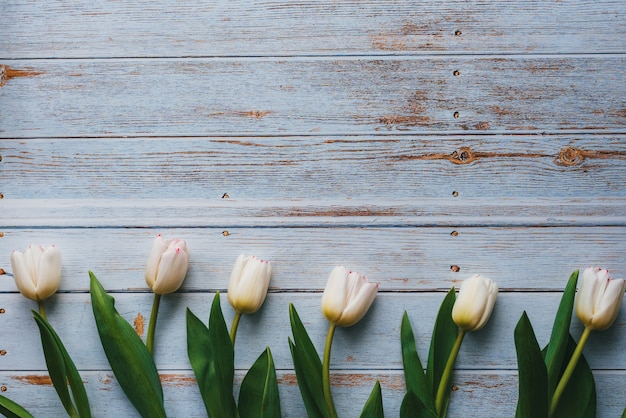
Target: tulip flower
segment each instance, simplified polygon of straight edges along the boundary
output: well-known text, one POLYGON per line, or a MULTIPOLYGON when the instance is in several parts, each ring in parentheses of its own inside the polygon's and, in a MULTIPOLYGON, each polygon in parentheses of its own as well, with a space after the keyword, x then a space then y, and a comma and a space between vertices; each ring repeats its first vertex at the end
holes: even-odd
POLYGON ((550 409, 550 416, 554 412, 570 378, 582 354, 584 346, 590 335, 592 330, 605 330, 611 326, 618 314, 626 286, 626 282, 622 279, 611 279, 607 270, 599 268, 589 267, 583 271, 581 282, 574 304, 574 308, 579 319, 585 327, 572 356, 553 394, 550 409))
POLYGON ((151 354, 153 353, 154 337, 161 295, 172 293, 179 289, 183 282, 187 272, 189 264, 189 252, 185 241, 178 239, 164 239, 159 233, 154 240, 151 252, 147 264, 145 272, 145 280, 154 293, 154 297, 147 338, 146 343, 148 349, 151 354))
POLYGON ((349 327, 361 320, 372 304, 378 292, 379 284, 369 282, 365 276, 357 272, 353 272, 340 265, 331 270, 322 298, 321 307, 322 312, 330 323, 325 346, 322 374, 324 397, 332 418, 337 416, 330 388, 330 359, 332 342, 336 326, 349 327))
POLYGON ((242 253, 237 259, 233 268, 230 279, 228 289, 228 300, 236 312, 231 329, 231 341, 234 343, 239 322, 242 314, 251 314, 256 312, 262 305, 266 297, 269 285, 271 273, 271 264, 267 261, 260 259, 255 256, 246 256, 242 253))
POLYGON ((45 317, 45 312, 43 309, 43 301, 50 297, 57 291, 60 284, 61 276, 61 255, 59 250, 53 245, 46 248, 42 246, 31 245, 23 252, 17 251, 13 251, 11 255, 11 263, 15 282, 18 289, 22 295, 39 303, 39 308, 42 316, 45 317))
POLYGON ((594 330, 604 330, 610 327, 616 318, 620 308, 623 295, 626 288, 626 282, 622 279, 611 279, 607 270, 598 268, 590 267, 584 270, 581 280, 582 280, 575 302, 575 310, 578 317, 585 327, 594 330))
POLYGON ((339 326, 348 327, 357 323, 365 314, 375 299, 379 286, 377 283, 369 283, 366 277, 357 272, 348 271, 344 266, 338 266, 332 270, 323 294, 321 305, 322 311, 325 317, 332 323, 339 326))
POLYGON ((498 292, 498 286, 493 280, 479 275, 474 275, 462 282, 458 296, 454 304, 452 312, 452 318, 456 325, 463 331, 475 331, 481 329, 486 323, 490 316, 494 306, 498 292))
POLYGON ((490 316, 494 307, 498 291, 498 287, 495 281, 480 275, 473 275, 462 282, 459 292, 452 309, 451 315, 453 321, 459 329, 457 336, 449 356, 437 390, 435 401, 436 412, 439 416, 443 411, 443 406, 446 395, 446 391, 449 391, 451 378, 454 364, 464 337, 466 332, 476 331, 484 327, 490 316))
POLYGON ((147 283, 153 292, 161 295, 174 292, 180 288, 186 275, 189 263, 189 253, 185 241, 178 239, 172 239, 164 240, 160 234, 154 239, 152 250, 147 265, 145 273, 145 278, 147 283))

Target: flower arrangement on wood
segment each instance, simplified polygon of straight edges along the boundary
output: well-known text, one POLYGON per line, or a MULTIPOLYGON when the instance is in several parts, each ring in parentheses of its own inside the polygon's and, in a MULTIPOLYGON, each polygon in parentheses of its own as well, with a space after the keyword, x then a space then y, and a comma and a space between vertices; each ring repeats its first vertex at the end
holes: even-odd
MULTIPOLYGON (((53 245, 46 248, 38 245, 31 245, 24 251, 13 251, 11 255, 11 263, 15 282, 18 289, 23 296, 38 302, 39 311, 32 311, 36 323, 39 328, 43 352, 50 378, 61 402, 68 415, 72 417, 91 417, 89 402, 82 380, 70 356, 57 333, 47 319, 44 305, 44 301, 56 293, 60 285, 62 269, 61 260, 61 254, 57 247, 53 245)), ((0 395, 0 413, 5 415, 26 418, 32 416, 26 409, 5 397, 0 395)))
POLYGON ((269 285, 271 273, 271 263, 253 256, 246 256, 241 254, 236 261, 231 274, 228 289, 228 299, 235 311, 230 335, 221 309, 219 291, 215 295, 211 308, 208 327, 187 308, 187 338, 188 356, 195 375, 209 417, 240 418, 251 418, 255 417, 280 418, 281 412, 278 385, 273 359, 269 347, 265 349, 248 371, 241 384, 238 402, 235 402, 233 394, 234 372, 234 349, 238 325, 243 314, 252 314, 258 311, 265 300, 269 285))
POLYGON ((407 391, 401 406, 400 414, 401 418, 415 417, 442 418, 446 417, 450 394, 450 383, 455 362, 466 332, 476 331, 484 327, 491 315, 498 293, 498 287, 495 281, 480 275, 474 275, 462 282, 457 298, 454 287, 448 293, 441 305, 434 326, 426 370, 425 371, 417 352, 413 331, 407 313, 404 313, 401 326, 401 342, 405 379, 407 391))
MULTIPOLYGON (((348 271, 344 266, 337 266, 331 272, 322 297, 321 306, 322 313, 330 323, 322 362, 301 321, 294 306, 290 303, 290 318, 293 337, 289 342, 299 387, 309 416, 316 416, 336 418, 337 416, 330 385, 330 360, 333 337, 337 326, 346 327, 353 326, 362 319, 372 304, 377 294, 379 286, 377 283, 370 283, 365 276, 357 272, 348 271)), ((383 417, 382 395, 379 382, 376 382, 373 390, 363 409, 361 416, 374 417, 383 417)))
POLYGON ((519 379, 519 394, 516 417, 522 418, 539 417, 562 418, 581 417, 586 418, 595 417, 596 409, 596 391, 594 378, 590 368, 583 354, 583 350, 592 330, 604 330, 610 327, 617 316, 626 287, 626 282, 621 279, 611 279, 607 270, 591 267, 583 271, 579 290, 576 295, 576 287, 579 277, 579 271, 575 271, 571 276, 563 293, 555 318, 549 344, 541 351, 526 311, 522 314, 514 333, 518 361, 519 379), (569 331, 573 309, 585 328, 577 343, 569 331))

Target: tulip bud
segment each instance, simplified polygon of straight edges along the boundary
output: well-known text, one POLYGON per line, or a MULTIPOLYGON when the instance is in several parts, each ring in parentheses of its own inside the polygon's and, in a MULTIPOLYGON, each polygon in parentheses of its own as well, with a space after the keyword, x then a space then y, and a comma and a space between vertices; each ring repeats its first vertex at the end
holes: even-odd
POLYGON ((54 245, 47 248, 40 246, 31 245, 23 252, 17 251, 13 251, 11 255, 11 261, 14 279, 18 290, 27 298, 38 301, 42 301, 50 297, 57 291, 60 284, 61 276, 61 256, 60 252, 54 245))
POLYGON ((575 302, 575 310, 578 317, 585 327, 595 330, 604 330, 610 327, 616 318, 619 311, 626 286, 626 282, 622 279, 611 279, 607 270, 598 268, 589 267, 582 273, 581 284, 575 302))
POLYGON ((498 289, 496 282, 488 278, 478 275, 474 275, 462 282, 458 295, 453 307, 452 314, 452 318, 456 325, 463 331, 475 331, 481 329, 487 322, 492 312, 497 297, 498 289))
POLYGON ((365 315, 375 298, 379 287, 379 283, 369 283, 366 277, 356 272, 348 271, 344 266, 337 266, 331 271, 322 299, 321 306, 323 314, 330 322, 340 326, 346 327, 354 325, 365 315))
POLYGON ((189 253, 185 240, 175 239, 164 240, 160 234, 155 238, 145 273, 145 278, 148 285, 154 293, 161 294, 168 294, 174 292, 180 288, 186 275, 189 264, 189 253))
POLYGON ((265 300, 269 285, 271 273, 271 266, 269 262, 264 260, 259 259, 255 256, 246 256, 242 253, 236 260, 230 279, 228 289, 228 299, 231 305, 238 313, 251 314, 257 311, 261 306, 265 300))

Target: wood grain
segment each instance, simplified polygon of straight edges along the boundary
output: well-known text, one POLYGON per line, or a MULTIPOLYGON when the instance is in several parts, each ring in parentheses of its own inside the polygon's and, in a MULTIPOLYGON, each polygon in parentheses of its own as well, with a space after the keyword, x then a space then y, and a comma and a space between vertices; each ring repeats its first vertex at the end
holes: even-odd
POLYGON ((225 59, 119 59, 11 61, 11 69, 41 73, 37 76, 10 78, 0 90, 4 110, 0 115, 0 138, 96 136, 275 135, 320 135, 394 133, 463 133, 619 131, 623 133, 626 116, 623 87, 626 83, 625 57, 621 55, 541 56, 518 56, 406 57, 353 58, 225 59))
MULTIPOLYGON (((182 289, 188 292, 225 290, 236 258, 241 253, 254 254, 273 263, 273 274, 270 288, 272 292, 320 292, 324 289, 330 270, 338 264, 363 273, 372 280, 381 283, 382 292, 446 291, 473 274, 482 274, 495 279, 503 290, 561 292, 573 270, 599 265, 614 271, 614 276, 623 277, 623 261, 626 256, 625 227, 467 227, 457 228, 425 227, 418 228, 402 227, 286 228, 233 228, 225 226, 221 228, 132 228, 24 229, 6 230, 0 241, 0 267, 11 273, 9 256, 12 250, 22 250, 30 244, 57 245, 63 255, 63 277, 61 289, 66 292, 87 292, 89 287, 87 271, 92 270, 105 279, 107 291, 146 291, 144 272, 153 238, 157 233, 186 240, 190 249, 190 269, 182 289)), ((12 277, 0 275, 0 291, 16 292, 12 277)))
MULTIPOLYGON (((158 199, 170 203, 196 198, 210 199, 209 206, 219 205, 236 211, 234 200, 250 199, 251 206, 261 206, 260 201, 302 201, 305 206, 319 200, 342 206, 361 199, 368 206, 391 206, 396 214, 418 215, 402 208, 401 201, 454 200, 454 206, 473 198, 488 199, 477 206, 484 207, 512 199, 561 198, 564 203, 581 196, 587 196, 589 205, 598 205, 598 199, 623 197, 623 173, 626 168, 626 138, 622 135, 573 135, 381 136, 338 137, 334 136, 218 138, 79 138, 0 140, 0 174, 3 180, 4 205, 16 199, 99 199, 104 202, 123 199, 158 199), (454 190, 460 195, 451 200, 454 190)), ((289 211, 276 209, 272 216, 289 216, 289 211)), ((568 211, 575 216, 576 210, 570 207, 568 211)), ((587 212, 594 216, 603 216, 597 212, 587 212)))
POLYGON ((0 28, 0 55, 4 58, 47 58, 237 56, 440 54, 529 53, 624 53, 623 34, 626 30, 626 12, 623 2, 616 0, 607 1, 537 2, 499 0, 490 2, 453 0, 447 2, 398 0, 382 3, 375 1, 253 1, 235 3, 223 0, 202 4, 191 2, 171 2, 166 0, 127 2, 93 2, 82 4, 66 1, 43 5, 37 3, 12 0, 2 3, 2 14, 10 17, 0 28))
MULTIPOLYGON (((472 412, 472 417, 483 418, 514 415, 516 400, 517 378, 514 372, 492 372, 483 374, 472 371, 456 371, 453 378, 455 389, 451 395, 449 416, 464 416, 468 410, 472 412), (486 403, 490 408, 483 408, 486 403)), ((398 415, 404 391, 404 378, 400 372, 378 371, 370 375, 357 372, 332 371, 331 378, 338 414, 343 417, 358 417, 360 407, 365 403, 375 380, 380 380, 386 416, 393 417, 398 415)), ((29 403, 34 416, 65 417, 55 393, 46 376, 39 372, 0 372, 0 380, 7 388, 5 395, 24 403, 29 403), (41 395, 33 400, 32 392, 36 392, 41 395)), ((192 373, 187 370, 171 370, 160 373, 164 391, 166 412, 172 417, 207 417, 192 373)), ((127 417, 138 416, 132 405, 125 399, 111 372, 87 371, 81 373, 89 396, 94 416, 109 416, 113 399, 116 412, 127 417)), ((616 371, 595 372, 597 388, 612 388, 598 392, 598 417, 616 417, 621 414, 623 401, 622 393, 626 390, 624 374, 616 371)), ((296 384, 295 376, 291 372, 278 371, 281 406, 284 417, 300 418, 307 415, 296 384)), ((235 392, 237 393, 243 375, 241 371, 235 375, 235 392)))

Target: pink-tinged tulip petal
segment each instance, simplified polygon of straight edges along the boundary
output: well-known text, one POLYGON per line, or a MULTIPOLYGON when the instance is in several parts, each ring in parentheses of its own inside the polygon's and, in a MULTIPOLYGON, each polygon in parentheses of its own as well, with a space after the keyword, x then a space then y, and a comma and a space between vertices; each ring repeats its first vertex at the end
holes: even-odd
POLYGON ((585 327, 588 327, 594 330, 604 330, 610 327, 613 323, 618 315, 624 293, 626 289, 626 282, 622 279, 611 279, 607 270, 603 269, 590 267, 584 270, 580 282, 580 287, 576 296, 575 305, 575 310, 578 317, 585 327))
POLYGON ((259 259, 255 256, 246 256, 242 254, 237 259, 230 278, 228 289, 228 299, 232 307, 239 313, 250 314, 256 312, 262 305, 266 297, 269 286, 271 274, 271 264, 264 260, 259 259))
POLYGON ((324 315, 329 321, 337 325, 346 327, 351 326, 360 321, 369 309, 377 294, 379 285, 376 283, 368 283, 366 277, 356 272, 350 272, 342 266, 338 266, 331 272, 322 299, 321 308, 324 315))
POLYGON ((464 331, 475 331, 481 329, 487 322, 492 312, 497 297, 498 287, 494 281, 488 278, 478 275, 474 275, 462 282, 460 290, 452 310, 452 319, 459 328, 464 331))
POLYGON ((156 294, 166 294, 174 292, 179 289, 183 282, 189 266, 189 251, 185 241, 178 239, 164 240, 160 234, 154 239, 152 250, 147 264, 145 276, 146 282, 156 294))
POLYGON ((57 291, 60 284, 61 276, 61 255, 57 248, 53 246, 46 248, 39 246, 31 245, 24 252, 14 251, 11 255, 11 261, 15 283, 19 291, 27 298, 38 301, 43 301, 52 295, 57 291))

